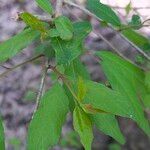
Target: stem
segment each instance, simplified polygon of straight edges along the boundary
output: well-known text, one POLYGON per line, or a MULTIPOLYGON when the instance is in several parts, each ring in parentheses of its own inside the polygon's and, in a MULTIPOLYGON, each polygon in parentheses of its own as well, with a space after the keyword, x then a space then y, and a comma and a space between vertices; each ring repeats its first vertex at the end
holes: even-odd
POLYGON ((40 100, 43 95, 44 87, 45 83, 48 70, 48 65, 49 61, 47 60, 44 67, 45 67, 43 73, 41 80, 40 86, 39 89, 36 100, 36 104, 32 117, 33 120, 34 115, 36 112, 39 106, 40 100))
MULTIPOLYGON (((88 15, 98 20, 99 21, 103 21, 101 19, 96 16, 96 15, 92 13, 88 10, 83 7, 78 5, 74 3, 69 0, 64 0, 64 4, 65 3, 69 5, 77 8, 81 10, 87 14, 88 15)), ((126 38, 125 36, 118 32, 116 33, 119 33, 121 37, 125 40, 133 47, 142 55, 148 60, 150 60, 150 58, 146 53, 133 43, 126 38)), ((112 30, 116 32, 116 28, 115 30, 110 24, 109 26, 112 30)))
POLYGON ((97 33, 93 32, 95 35, 99 37, 111 47, 118 55, 127 61, 141 69, 144 70, 144 68, 142 68, 133 62, 122 54, 119 50, 115 48, 113 44, 108 41, 101 33, 97 33))
POLYGON ((9 73, 22 66, 26 64, 34 61, 39 58, 43 57, 45 55, 39 55, 30 59, 15 66, 11 68, 10 68, 6 71, 1 74, 0 73, 0 78, 4 77, 5 76, 9 73))
POLYGON ((61 15, 62 13, 62 8, 63 0, 57 0, 56 2, 56 6, 55 17, 57 17, 61 15))

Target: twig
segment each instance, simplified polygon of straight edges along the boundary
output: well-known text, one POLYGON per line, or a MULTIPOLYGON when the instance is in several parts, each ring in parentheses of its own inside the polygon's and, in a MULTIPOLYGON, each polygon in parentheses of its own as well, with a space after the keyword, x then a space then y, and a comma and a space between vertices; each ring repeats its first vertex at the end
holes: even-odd
MULTIPOLYGON (((69 5, 77 8, 83 11, 88 15, 95 18, 99 21, 103 21, 101 19, 96 16, 96 15, 92 13, 88 10, 83 7, 78 5, 74 3, 69 0, 64 0, 64 4, 65 3, 69 5)), ((148 60, 150 60, 150 58, 146 53, 133 43, 126 38, 125 36, 120 33, 119 33, 124 40, 125 40, 133 47, 141 54, 148 60)), ((109 26, 112 30, 116 32, 116 31, 110 24, 109 26)))
POLYGON ((45 64, 43 73, 40 84, 39 90, 37 95, 35 108, 33 113, 32 118, 33 120, 34 115, 36 112, 39 106, 40 100, 43 95, 44 87, 46 79, 48 68, 49 61, 47 60, 45 64))
POLYGON ((22 66, 35 60, 39 58, 45 56, 43 55, 39 55, 30 59, 15 66, 11 68, 10 68, 6 71, 1 74, 0 73, 0 78, 4 77, 5 76, 9 73, 18 68, 22 66))
POLYGON ((114 46, 114 45, 107 40, 101 33, 97 33, 93 32, 97 37, 99 37, 106 43, 110 46, 110 49, 111 47, 113 51, 114 49, 114 53, 115 51, 118 55, 132 64, 133 64, 139 68, 143 70, 145 70, 139 66, 126 57, 115 47, 114 46))
MULTIPOLYGON (((150 7, 133 7, 132 9, 134 10, 145 9, 150 9, 150 7)), ((110 5, 111 8, 118 9, 125 9, 125 7, 116 6, 112 6, 110 5)))
POLYGON ((55 17, 57 17, 61 15, 62 13, 62 8, 63 0, 57 0, 56 2, 56 6, 55 17))

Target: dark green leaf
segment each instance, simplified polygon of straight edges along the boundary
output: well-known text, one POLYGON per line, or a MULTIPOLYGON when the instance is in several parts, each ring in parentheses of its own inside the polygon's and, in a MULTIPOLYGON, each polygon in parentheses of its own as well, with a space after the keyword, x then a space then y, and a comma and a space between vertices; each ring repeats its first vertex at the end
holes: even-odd
POLYGON ((0 116, 0 150, 5 150, 5 145, 4 138, 5 140, 4 135, 4 130, 1 118, 0 116))
POLYGON ((55 57, 55 53, 54 50, 51 45, 50 41, 46 41, 42 43, 37 47, 35 49, 36 56, 38 54, 43 54, 49 58, 54 58, 55 57))
POLYGON ((93 122, 99 130, 106 134, 107 135, 111 136, 112 137, 119 142, 119 143, 124 144, 125 142, 124 136, 122 134, 118 125, 118 123, 114 115, 103 113, 98 113, 100 114, 91 115, 91 117, 93 121, 93 122))
MULTIPOLYGON (((131 113, 131 118, 136 121, 141 128, 147 133, 150 134, 150 129, 148 121, 145 117, 142 108, 140 101, 146 93, 147 92, 144 83, 144 78, 145 76, 143 71, 142 70, 116 55, 113 54, 109 52, 100 52, 96 54, 102 59, 102 67, 113 89, 121 93, 131 105, 133 110, 133 113, 131 113)), ((129 109, 125 109, 128 111, 129 111, 129 109)), ((122 105, 123 107, 125 106, 123 105, 122 105)))
POLYGON ((131 28, 136 29, 140 29, 142 26, 142 24, 140 16, 136 15, 133 15, 132 18, 131 22, 129 22, 129 26, 131 26, 131 28))
POLYGON ((68 99, 64 92, 63 88, 57 83, 48 91, 47 91, 41 100, 41 101, 40 105, 31 122, 29 126, 28 137, 27 144, 27 148, 30 150, 47 150, 51 147, 55 145, 58 141, 60 136, 62 127, 66 118, 66 115, 68 111, 68 99))
POLYGON ((89 80, 90 78, 90 76, 87 70, 87 69, 81 61, 80 58, 76 58, 72 63, 71 61, 71 64, 65 67, 65 73, 66 75, 71 77, 75 79, 77 79, 79 76, 85 79, 89 80))
POLYGON ((90 104, 95 108, 102 110, 106 112, 121 116, 126 117, 132 118, 131 114, 132 115, 134 113, 133 108, 132 108, 130 103, 127 98, 123 96, 118 92, 112 90, 99 83, 98 83, 91 81, 86 81, 85 84, 87 91, 86 95, 84 99, 84 103, 89 104, 90 104))
POLYGON ((63 16, 60 16, 54 20, 56 28, 58 31, 60 35, 61 39, 65 40, 69 40, 72 39, 73 35, 73 26, 71 22, 67 17, 63 16))
POLYGON ((56 55, 56 60, 58 64, 70 64, 71 62, 72 61, 80 55, 82 50, 82 45, 83 41, 88 34, 91 30, 91 27, 89 23, 85 22, 78 22, 73 25, 74 29, 74 33, 73 38, 69 41, 63 40, 59 38, 52 38, 51 43, 55 51, 56 55))
POLYGON ((92 128, 92 124, 90 119, 89 118, 89 117, 82 109, 77 106, 76 105, 73 115, 73 123, 75 131, 77 131, 80 137, 81 141, 81 142, 84 146, 85 150, 91 150, 91 146, 93 138, 92 128))
POLYGON ((112 24, 114 26, 119 26, 121 25, 119 17, 118 17, 112 9, 108 6, 103 4, 98 0, 87 0, 87 8, 98 17, 104 21, 106 21, 108 23, 112 24))
POLYGON ((59 38, 53 38, 51 41, 52 47, 54 48, 56 56, 56 60, 59 65, 62 64, 68 64, 78 56, 80 55, 80 49, 79 45, 76 44, 75 41, 70 41, 66 42, 62 40, 59 38))
POLYGON ((19 52, 24 48, 28 46, 30 44, 40 35, 39 32, 36 31, 31 29, 27 29, 23 31, 22 32, 6 41, 1 44, 0 45, 0 62, 2 62, 6 61, 6 60, 11 58, 19 52))
POLYGON ((131 29, 126 29, 128 30, 123 30, 122 33, 129 41, 133 42, 133 43, 144 51, 148 51, 149 53, 150 49, 150 40, 137 32, 131 29))
POLYGON ((50 2, 50 0, 36 0, 36 1, 40 8, 44 10, 46 12, 50 14, 52 14, 53 10, 53 8, 50 2))

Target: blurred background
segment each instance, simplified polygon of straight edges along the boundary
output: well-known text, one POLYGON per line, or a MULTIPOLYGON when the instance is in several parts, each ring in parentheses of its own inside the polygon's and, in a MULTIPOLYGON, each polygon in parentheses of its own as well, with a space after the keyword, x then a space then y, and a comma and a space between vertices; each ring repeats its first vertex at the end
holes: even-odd
MULTIPOLYGON (((44 62, 41 58, 39 60, 33 63, 28 64, 12 72, 8 75, 0 80, 0 112, 1 112, 5 127, 6 147, 7 150, 26 150, 26 143, 27 127, 31 118, 35 105, 35 101, 38 90, 40 83, 41 74, 42 70, 42 66, 44 62)), ((139 129, 135 123, 128 119, 118 118, 119 123, 122 131, 125 136, 127 141, 125 145, 121 146, 117 143, 111 138, 96 130, 94 131, 95 137, 92 150, 117 150, 121 149, 126 150, 150 150, 150 141, 148 137, 139 129)), ((0 43, 8 39, 20 31, 25 27, 25 24, 16 20, 17 13, 20 12, 27 11, 31 13, 41 15, 45 15, 41 9, 37 7, 36 3, 32 0, 0 0, 0 43)), ((103 3, 111 5, 122 20, 124 22, 128 22, 131 18, 133 14, 139 14, 143 21, 150 18, 150 0, 131 0, 131 4, 129 0, 101 0, 103 3), (131 9, 128 14, 125 9, 129 2, 131 9)), ((94 19, 88 18, 92 23, 97 33, 100 32, 118 49, 126 56, 136 62, 140 64, 139 55, 135 49, 118 35, 108 28, 106 28, 101 25, 94 19)), ((63 128, 62 136, 58 145, 53 150, 82 150, 83 148, 80 143, 77 135, 72 129, 72 120, 69 114, 67 121, 63 128)), ((81 58, 83 62, 87 67, 91 76, 94 81, 105 83, 106 79, 103 73, 94 58, 88 55, 86 55, 81 58)), ((12 59, 5 63, 5 66, 10 67, 14 66, 33 56, 35 52, 35 45, 37 44, 33 44, 25 49, 19 54, 12 59)), ((100 38, 91 33, 85 42, 86 46, 89 50, 99 50, 103 49, 110 50, 112 49, 100 38)), ((64 5, 63 13, 68 16, 74 21, 81 19, 87 19, 87 16, 81 11, 75 8, 72 8, 64 5)), ((143 28, 138 31, 150 38, 150 29, 149 27, 143 28)), ((50 75, 47 76, 47 81, 45 86, 45 90, 52 85, 50 75)), ((77 3, 84 6, 86 0, 73 0, 77 3)), ((0 74, 7 69, 3 67, 0 67, 0 74)), ((55 4, 55 0, 51 0, 54 2, 55 4)), ((149 115, 149 112, 146 113, 149 115)))

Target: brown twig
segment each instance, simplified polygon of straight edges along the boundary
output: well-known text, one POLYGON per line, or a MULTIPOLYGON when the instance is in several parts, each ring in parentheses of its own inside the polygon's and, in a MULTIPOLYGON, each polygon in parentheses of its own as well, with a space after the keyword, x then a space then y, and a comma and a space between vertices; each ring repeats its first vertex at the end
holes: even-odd
POLYGON ((45 56, 43 55, 39 55, 30 59, 15 66, 11 68, 10 68, 6 71, 1 74, 0 73, 0 78, 4 77, 5 76, 9 73, 22 66, 26 64, 34 61, 39 58, 45 56))
POLYGON ((42 76, 40 85, 39 90, 37 95, 35 108, 33 113, 32 118, 33 120, 34 115, 36 112, 39 106, 40 100, 43 95, 45 83, 48 70, 48 66, 49 62, 48 59, 45 63, 43 74, 42 76))
POLYGON ((56 2, 56 6, 55 17, 57 17, 61 15, 62 13, 62 8, 63 0, 57 0, 56 2))

